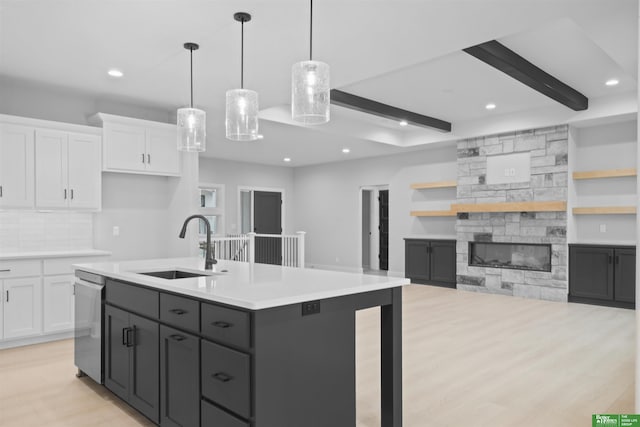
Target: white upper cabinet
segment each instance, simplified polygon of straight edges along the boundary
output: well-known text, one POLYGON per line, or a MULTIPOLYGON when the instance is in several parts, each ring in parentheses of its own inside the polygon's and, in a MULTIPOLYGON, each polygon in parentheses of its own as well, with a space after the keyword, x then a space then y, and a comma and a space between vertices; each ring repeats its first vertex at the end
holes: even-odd
POLYGON ((32 208, 34 204, 34 131, 32 127, 0 123, 0 208, 32 208))
POLYGON ((36 208, 51 209, 59 208, 99 210, 101 201, 100 137, 96 135, 88 135, 49 130, 36 129, 35 148, 36 182, 36 208))
POLYGON ((110 172, 120 172, 172 176, 180 176, 181 154, 177 149, 177 130, 175 125, 116 116, 102 113, 98 113, 93 120, 103 124, 103 170, 110 172))

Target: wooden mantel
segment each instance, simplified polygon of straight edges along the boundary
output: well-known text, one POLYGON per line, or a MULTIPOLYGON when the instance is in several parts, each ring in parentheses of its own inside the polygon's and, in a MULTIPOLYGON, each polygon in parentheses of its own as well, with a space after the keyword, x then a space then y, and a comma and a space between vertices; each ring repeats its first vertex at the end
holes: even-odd
POLYGON ((457 212, 539 212, 566 211, 567 207, 566 201, 534 201, 530 202, 512 202, 490 203, 466 204, 451 204, 451 210, 457 212))

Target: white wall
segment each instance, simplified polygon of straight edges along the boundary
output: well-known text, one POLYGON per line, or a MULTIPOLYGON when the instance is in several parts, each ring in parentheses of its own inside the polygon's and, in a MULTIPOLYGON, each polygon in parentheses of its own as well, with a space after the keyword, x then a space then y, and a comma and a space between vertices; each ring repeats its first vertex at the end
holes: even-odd
MULTIPOLYGON (((637 124, 635 120, 617 123, 579 128, 571 130, 570 151, 569 155, 570 171, 583 171, 632 168, 636 168, 637 136, 637 124)), ((569 243, 589 243, 636 244, 636 219, 634 215, 576 215, 572 216, 569 211, 569 243), (601 226, 604 226, 605 231, 601 231, 601 226)), ((637 198, 636 193, 637 181, 632 177, 582 180, 569 180, 570 212, 572 207, 611 206, 635 206, 637 198)))
POLYGON ((294 205, 293 168, 272 166, 218 159, 214 159, 201 157, 199 163, 199 170, 200 182, 220 184, 225 184, 225 219, 225 225, 224 229, 226 233, 238 233, 240 229, 240 223, 238 212, 239 187, 250 187, 284 189, 283 199, 284 203, 284 225, 283 230, 284 234, 292 234, 298 231, 305 231, 294 227, 294 205))
POLYGON ((294 172, 294 186, 293 209, 296 213, 295 229, 306 231, 306 265, 361 271, 361 187, 388 185, 390 192, 389 222, 390 230, 389 266, 390 274, 402 275, 404 271, 404 237, 422 236, 455 238, 455 218, 414 218, 409 215, 409 211, 439 205, 447 206, 455 197, 455 190, 445 194, 447 200, 425 200, 431 195, 420 194, 409 188, 411 183, 416 182, 456 179, 456 144, 438 144, 423 150, 399 155, 296 168, 294 172))

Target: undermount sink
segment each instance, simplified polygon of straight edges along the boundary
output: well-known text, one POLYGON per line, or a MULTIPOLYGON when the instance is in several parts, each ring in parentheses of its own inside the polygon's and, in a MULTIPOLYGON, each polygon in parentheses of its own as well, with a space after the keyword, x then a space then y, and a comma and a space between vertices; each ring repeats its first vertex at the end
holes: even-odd
POLYGON ((175 279, 192 278, 196 277, 209 276, 213 275, 213 273, 204 273, 206 272, 198 273, 193 272, 178 270, 169 270, 167 271, 163 271, 141 272, 137 274, 141 274, 171 280, 175 279))

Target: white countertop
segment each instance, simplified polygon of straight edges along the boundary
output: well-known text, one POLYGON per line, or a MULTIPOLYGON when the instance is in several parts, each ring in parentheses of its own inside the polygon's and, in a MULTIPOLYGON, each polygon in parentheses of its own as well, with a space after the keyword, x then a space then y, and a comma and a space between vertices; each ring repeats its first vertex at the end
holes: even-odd
POLYGON ((108 277, 139 284, 160 290, 164 290, 253 310, 263 309, 316 300, 391 288, 410 284, 408 279, 321 270, 277 266, 264 264, 219 260, 209 276, 171 280, 136 274, 142 272, 172 270, 204 270, 204 260, 200 258, 170 258, 166 259, 80 264, 75 264, 75 268, 108 277))
POLYGON ((59 258, 72 257, 104 256, 110 256, 112 253, 108 251, 93 249, 81 249, 77 250, 60 250, 38 251, 3 252, 0 252, 0 260, 25 259, 59 258))

